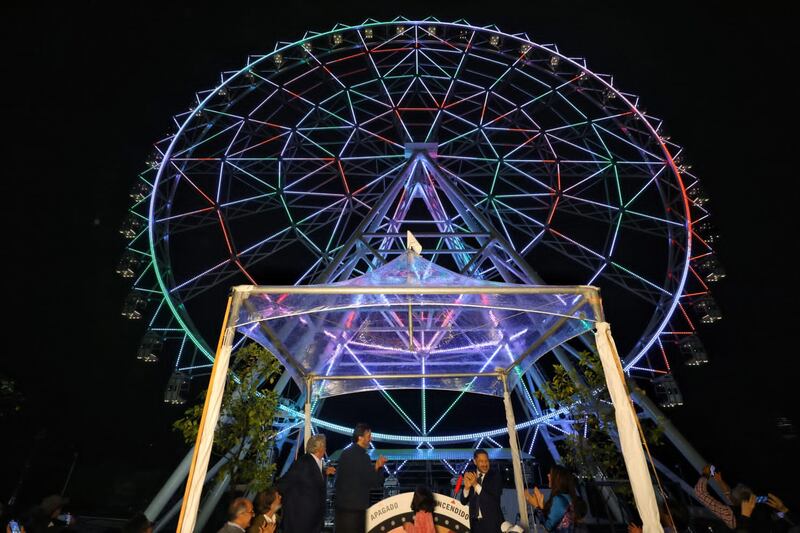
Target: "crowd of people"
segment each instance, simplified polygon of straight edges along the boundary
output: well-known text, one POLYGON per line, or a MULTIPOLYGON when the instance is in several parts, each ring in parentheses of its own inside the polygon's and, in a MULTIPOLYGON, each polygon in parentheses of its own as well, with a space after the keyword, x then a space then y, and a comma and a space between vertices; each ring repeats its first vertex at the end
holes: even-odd
POLYGON ((351 444, 342 452, 338 462, 338 469, 330 466, 326 467, 323 462, 327 449, 326 437, 322 434, 313 435, 306 445, 306 453, 295 461, 285 475, 278 480, 275 487, 255 497, 257 507, 253 511, 253 504, 245 498, 239 498, 232 503, 228 511, 228 521, 218 533, 274 533, 278 527, 275 512, 282 507, 280 529, 281 533, 319 533, 323 530, 327 491, 327 476, 336 474, 335 486, 336 492, 335 522, 338 531, 364 532, 365 513, 369 505, 369 491, 383 486, 382 468, 387 459, 382 456, 372 463, 367 452, 371 439, 371 428, 366 424, 358 424, 354 430, 351 444))
MULTIPOLYGON (((69 504, 69 498, 54 494, 43 498, 41 502, 30 509, 19 517, 7 514, 0 505, 0 514, 3 518, 6 533, 66 533, 79 532, 81 528, 75 516, 68 512, 64 512, 64 507, 69 504)), ((138 513, 127 521, 122 527, 118 529, 121 533, 153 533, 154 523, 150 521, 144 513, 138 513)))
MULTIPOLYGON (((360 423, 354 430, 352 444, 342 452, 337 469, 324 467, 326 444, 324 435, 316 435, 309 440, 307 454, 296 461, 287 473, 277 482, 277 488, 267 492, 258 509, 259 514, 254 521, 240 500, 230 510, 232 519, 218 533, 273 533, 276 529, 282 533, 320 533, 323 528, 326 498, 326 476, 336 474, 335 525, 337 533, 364 533, 370 489, 382 487, 383 477, 381 471, 387 459, 382 456, 372 463, 367 452, 371 438, 370 427, 360 423), (281 522, 276 525, 275 512, 280 505, 282 495, 283 509, 281 522), (236 516, 242 517, 237 527, 236 516)), ((695 497, 730 529, 742 532, 768 532, 787 533, 797 529, 795 518, 783 502, 772 493, 760 498, 742 483, 731 490, 724 481, 720 472, 708 465, 695 486, 695 497), (707 486, 713 479, 728 502, 721 502, 709 494, 707 486)), ((506 521, 502 509, 503 476, 499 469, 493 468, 488 452, 477 448, 456 489, 458 500, 469 509, 469 525, 471 533, 514 533, 523 531, 521 526, 506 521)), ((563 466, 554 465, 547 474, 549 493, 546 498, 539 486, 525 493, 525 499, 534 511, 534 522, 549 533, 573 533, 577 530, 586 530, 581 524, 588 504, 579 496, 576 476, 563 466)), ((451 531, 434 522, 435 498, 430 488, 419 486, 414 493, 409 510, 413 516, 390 533, 446 533, 451 531)), ((661 524, 666 533, 690 531, 687 508, 663 495, 658 499, 661 524)), ((641 524, 633 522, 628 525, 628 533, 643 533, 641 524)))
MULTIPOLYGON (((371 430, 367 424, 358 424, 353 432, 352 444, 341 453, 337 468, 324 466, 323 459, 326 453, 325 435, 319 434, 309 438, 306 454, 295 461, 287 473, 277 481, 277 486, 255 497, 256 507, 246 498, 238 498, 230 505, 228 521, 217 533, 274 533, 277 529, 282 533, 320 533, 324 525, 327 475, 336 474, 335 525, 337 533, 364 533, 370 490, 383 485, 382 468, 387 459, 382 456, 372 463, 367 452, 371 439, 371 430), (275 513, 282 506, 281 519, 279 525, 275 513)), ((501 471, 492 467, 487 450, 477 449, 458 489, 459 501, 469 509, 470 531, 474 533, 514 533, 523 531, 521 527, 505 520, 501 506, 503 479, 501 471)), ((577 494, 575 476, 563 467, 554 466, 548 475, 550 494, 546 501, 538 487, 526 494, 527 501, 536 511, 537 520, 550 532, 571 533, 577 520, 585 513, 585 505, 577 494)), ((435 498, 429 487, 420 486, 415 491, 409 508, 413 516, 394 531, 406 533, 445 533, 451 531, 434 522, 435 498)))
MULTIPOLYGON (((327 496, 327 477, 335 474, 335 533, 365 533, 366 513, 370 503, 370 490, 383 487, 383 467, 387 459, 381 456, 373 462, 367 453, 372 437, 368 424, 358 424, 354 430, 351 444, 341 452, 337 468, 325 465, 324 459, 327 453, 326 437, 322 434, 313 435, 306 444, 306 451, 272 487, 256 495, 253 500, 243 497, 235 498, 227 508, 227 521, 217 533, 321 533, 324 526, 327 496)), ((780 498, 773 494, 758 496, 747 485, 739 484, 731 489, 715 466, 707 465, 694 488, 694 496, 731 531, 756 533, 800 531, 795 517, 780 498), (709 493, 709 483, 715 486, 722 500, 716 498, 709 493)), ((469 526, 472 533, 522 533, 522 527, 505 520, 502 509, 503 476, 499 468, 493 468, 488 453, 482 449, 476 449, 472 460, 457 483, 454 496, 469 509, 469 526)), ((534 511, 535 523, 551 533, 574 533, 580 526, 588 507, 579 495, 577 479, 567 468, 555 464, 547 475, 549 493, 546 498, 538 486, 525 493, 525 499, 534 511)), ((78 530, 75 518, 62 510, 70 501, 59 495, 52 495, 45 498, 22 518, 7 521, 6 533, 58 533, 78 530)), ((434 520, 435 498, 429 487, 419 486, 414 493, 409 510, 411 517, 390 533, 450 533, 434 520)), ((661 524, 665 533, 691 531, 687 509, 663 495, 658 502, 661 524)), ((129 520, 122 529, 122 533, 152 533, 154 524, 142 513, 129 520)), ((628 533, 643 533, 641 524, 633 522, 628 525, 628 533)))
POLYGON ((707 465, 704 469, 695 486, 694 491, 697 498, 708 510, 725 523, 729 529, 745 532, 756 532, 800 530, 800 524, 784 503, 775 495, 770 493, 758 497, 751 488, 741 483, 737 484, 732 491, 720 472, 712 465, 707 465), (710 494, 708 490, 708 482, 714 482, 725 501, 720 501, 710 494))
MULTIPOLYGON (((795 517, 781 500, 774 493, 759 497, 747 486, 740 483, 732 491, 719 472, 713 465, 706 465, 696 483, 694 489, 694 496, 710 513, 721 521, 726 529, 743 533, 784 533, 800 531, 800 526, 795 517), (709 493, 708 486, 711 481, 715 484, 726 502, 720 501, 709 493)), ((691 530, 688 510, 677 502, 660 500, 659 505, 659 513, 662 527, 665 533, 677 533, 691 530)), ((628 529, 628 533, 642 533, 642 526, 637 523, 630 523, 628 529)))

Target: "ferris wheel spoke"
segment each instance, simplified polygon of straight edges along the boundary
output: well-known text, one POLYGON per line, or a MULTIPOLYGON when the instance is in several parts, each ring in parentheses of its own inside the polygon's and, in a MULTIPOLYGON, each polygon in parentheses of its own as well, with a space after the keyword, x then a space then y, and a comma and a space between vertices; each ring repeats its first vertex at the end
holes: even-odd
POLYGON ((493 145, 487 136, 484 130, 481 127, 480 132, 481 134, 486 141, 487 145, 497 160, 499 157, 493 145))
MULTIPOLYGON (((429 427, 429 433, 432 433, 435 428, 442 422, 466 393, 470 391, 477 378, 473 378, 464 388, 447 408, 445 408, 443 412, 435 422, 429 427)), ((495 351, 488 357, 478 372, 481 373, 488 367, 503 347, 503 345, 499 345, 495 351)))
MULTIPOLYGON (((383 89, 383 93, 388 101, 388 107, 392 110, 396 108, 395 104, 380 72, 374 60, 372 52, 375 50, 370 50, 361 32, 358 33, 359 37, 364 47, 367 51, 366 57, 369 59, 369 65, 371 66, 373 71, 378 78, 380 85, 383 89)), ((406 128, 404 123, 400 120, 399 125, 406 134, 407 138, 411 138, 410 134, 406 128)), ((393 118, 397 115, 393 112, 392 117, 393 118)))
POLYGON ((240 137, 244 128, 247 120, 243 118, 240 122, 229 143, 224 153, 227 154, 233 149, 233 146, 240 137))
MULTIPOLYGON (((329 167, 334 166, 335 161, 334 157, 329 159, 322 160, 322 165, 301 176, 296 179, 290 181, 287 176, 284 182, 283 192, 294 192, 294 189, 304 182, 318 173, 321 172, 329 167)), ((315 188, 319 188, 321 184, 315 184, 315 188)), ((299 191, 302 192, 313 192, 314 189, 307 191, 299 191)))
POLYGON ((561 91, 561 86, 555 89, 555 94, 573 110, 579 115, 582 120, 586 120, 587 116, 571 101, 564 96, 561 91))
POLYGON ((215 211, 215 209, 212 205, 208 207, 199 209, 188 212, 181 213, 161 218, 156 218, 155 221, 157 223, 162 223, 170 221, 187 219, 196 215, 201 214, 206 214, 215 211))
POLYGON ((335 224, 332 231, 330 233, 328 241, 325 247, 326 252, 330 253, 334 239, 337 234, 343 218, 349 206, 346 199, 341 205, 341 209, 338 216, 335 224))
POLYGON ((626 215, 636 217, 640 217, 645 219, 649 221, 654 221, 660 224, 656 227, 663 227, 664 224, 675 226, 679 228, 684 227, 685 223, 679 221, 671 220, 642 213, 637 212, 626 208, 625 213, 626 215))
MULTIPOLYGON (((528 146, 531 142, 539 140, 540 136, 541 136, 541 132, 537 132, 527 138, 513 149, 503 155, 503 159, 506 160, 513 154, 519 150, 528 146)), ((504 131, 510 131, 509 129, 504 131)))
MULTIPOLYGON (((466 103, 474 103, 475 100, 481 98, 486 93, 485 89, 484 89, 479 86, 472 88, 477 88, 477 91, 470 94, 457 100, 443 106, 443 109, 450 109, 461 104, 466 103)), ((463 80, 458 80, 458 84, 464 84, 463 80)))
MULTIPOLYGON (((590 205, 590 206, 603 208, 605 210, 613 212, 615 217, 621 210, 620 206, 615 206, 581 197, 572 195, 563 194, 562 198, 575 201, 576 202, 590 205)), ((576 215, 580 213, 580 209, 576 209, 571 212, 576 215)))
POLYGON ((593 127, 603 131, 606 134, 634 149, 647 155, 651 157, 656 161, 663 161, 663 155, 658 155, 652 152, 645 149, 639 145, 636 144, 611 131, 599 124, 593 124, 593 127))
MULTIPOLYGON (((422 435, 422 431, 418 426, 394 399, 391 395, 381 384, 377 379, 372 379, 373 382, 382 395, 401 417, 418 435, 422 435)), ((345 343, 344 347, 346 351, 352 358, 365 375, 371 376, 372 374, 368 368, 352 350, 345 343)))
POLYGON ((502 217, 500 216, 496 206, 495 207, 494 202, 490 202, 490 206, 495 212, 497 216, 497 221, 499 222, 508 242, 512 248, 516 251, 515 244, 514 246, 514 241, 511 237, 509 233, 505 223, 502 217))
MULTIPOLYGON (((515 165, 504 159, 503 163, 507 167, 520 174, 546 191, 551 194, 555 194, 556 190, 528 173, 520 169, 518 165, 515 165)), ((554 160, 539 160, 537 161, 525 161, 529 163, 534 163, 549 164, 554 163, 554 160)))
MULTIPOLYGON (((403 66, 408 59, 414 55, 416 49, 410 49, 406 55, 400 57, 399 61, 394 64, 390 69, 383 73, 382 77, 385 79, 391 78, 392 75, 395 70, 403 66)), ((415 79, 415 76, 410 79, 415 79)))
POLYGON ((433 102, 435 106, 431 109, 434 110, 441 108, 439 103, 428 87, 424 80, 424 78, 418 78, 419 83, 421 84, 430 98, 433 102))
POLYGON ((661 164, 660 167, 652 176, 642 187, 642 188, 631 196, 624 204, 625 208, 627 208, 633 203, 646 191, 657 184, 657 182, 669 167, 667 164, 661 164))
POLYGON ((272 142, 285 136, 289 134, 289 132, 283 132, 258 143, 243 149, 237 152, 231 153, 225 155, 235 158, 245 153, 260 147, 264 145, 272 142))
POLYGON ((564 257, 583 266, 592 272, 600 270, 600 266, 605 265, 599 277, 606 279, 638 296, 649 303, 659 303, 662 296, 674 296, 673 293, 639 275, 616 262, 611 260, 607 261, 596 252, 561 233, 551 228, 548 233, 557 237, 556 241, 544 239, 543 244, 558 252, 564 257), (569 249, 558 243, 559 240, 574 245, 569 249), (636 281, 636 286, 631 285, 630 281, 636 281), (585 253, 575 253, 581 250, 585 253))
MULTIPOLYGON (((462 122, 468 126, 472 129, 464 135, 478 131, 478 125, 457 114, 454 113, 447 110, 443 110, 444 114, 450 118, 462 122)), ((442 146, 447 144, 450 142, 446 142, 439 145, 442 146)))
POLYGON ((579 151, 587 154, 593 157, 593 161, 605 164, 609 163, 607 157, 592 150, 589 147, 580 145, 555 135, 548 130, 542 133, 550 139, 555 139, 559 143, 561 143, 571 147, 579 151))
POLYGON ((617 262, 611 260, 610 265, 641 282, 646 285, 665 296, 672 297, 674 296, 674 294, 653 282, 647 279, 643 276, 637 274, 633 271, 623 266, 617 262))
MULTIPOLYGON (((326 116, 332 117, 345 124, 352 126, 354 125, 343 117, 336 113, 328 109, 320 103, 309 100, 282 85, 278 85, 269 80, 267 81, 280 90, 296 99, 302 100, 308 107, 308 113, 306 117, 315 111, 322 111, 326 116)), ((340 92, 330 96, 327 100, 332 99, 340 94, 340 92)), ((294 100, 288 100, 288 104, 294 100)), ((302 123, 302 118, 300 122, 302 123)))
POLYGON ((173 162, 171 164, 174 169, 180 174, 182 180, 189 184, 196 194, 198 194, 210 205, 215 205, 215 201, 182 170, 178 165, 173 162))
MULTIPOLYGON (((436 68, 443 76, 446 80, 447 79, 451 85, 454 78, 454 73, 447 72, 444 68, 441 67, 438 62, 431 57, 424 49, 418 49, 420 55, 427 60, 428 64, 436 68)), ((459 52, 459 56, 463 57, 463 52, 459 52)), ((439 53, 443 53, 440 50, 439 53)))
POLYGON ((494 199, 494 203, 499 205, 503 207, 504 209, 514 213, 520 217, 534 224, 538 228, 543 228, 547 226, 540 221, 526 214, 520 210, 515 208, 504 202, 498 199, 494 199))
POLYGON ((275 192, 276 188, 267 182, 263 180, 255 174, 249 171, 242 166, 238 165, 232 160, 226 159, 223 165, 228 165, 232 167, 237 171, 246 176, 251 180, 260 186, 266 187, 270 192, 275 192))
MULTIPOLYGON (((566 194, 583 185, 589 185, 596 180, 605 179, 605 177, 601 175, 612 167, 611 163, 602 165, 594 172, 572 185, 568 187, 563 189, 562 192, 566 194)), ((580 192, 580 189, 574 193, 577 194, 580 192)))
POLYGON ((361 86, 374 83, 373 81, 369 81, 362 84, 355 85, 349 89, 349 93, 354 94, 363 99, 368 100, 379 105, 383 106, 391 111, 392 107, 391 105, 370 96, 364 93, 365 92, 356 91, 354 87, 361 87, 361 86))

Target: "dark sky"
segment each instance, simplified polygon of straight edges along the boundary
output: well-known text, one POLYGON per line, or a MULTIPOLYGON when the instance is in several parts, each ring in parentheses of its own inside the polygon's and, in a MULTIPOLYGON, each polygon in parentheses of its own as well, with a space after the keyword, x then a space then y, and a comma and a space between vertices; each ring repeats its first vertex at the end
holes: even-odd
POLYGON ((686 404, 670 414, 685 435, 732 480, 751 482, 759 490, 794 494, 795 509, 800 498, 787 471, 797 471, 796 443, 780 439, 774 423, 777 416, 790 416, 797 423, 795 330, 799 318, 792 251, 797 242, 795 137, 797 99, 791 16, 762 2, 741 11, 719 2, 701 9, 660 2, 658 11, 592 2, 477 3, 473 6, 390 8, 332 2, 320 5, 297 1, 252 8, 218 4, 212 9, 116 6, 87 3, 30 11, 5 8, 4 53, 6 129, 6 229, 7 343, 0 371, 16 380, 26 399, 21 412, 2 422, 6 453, 1 456, 0 497, 7 500, 27 456, 34 458, 23 496, 31 501, 45 491, 60 491, 74 451, 79 455, 70 493, 88 508, 114 497, 146 501, 148 494, 185 451, 168 427, 180 410, 163 406, 162 397, 168 372, 143 366, 134 359, 141 330, 118 316, 128 286, 113 273, 124 244, 117 232, 128 204, 127 193, 155 141, 172 129, 171 116, 188 108, 195 91, 212 87, 221 71, 240 67, 249 53, 269 52, 277 40, 297 40, 306 29, 325 30, 337 22, 357 23, 366 18, 426 17, 497 25, 509 34, 525 30, 537 43, 555 43, 568 55, 586 57, 593 71, 613 74, 618 88, 639 95, 648 112, 664 119, 673 141, 682 145, 709 195, 712 217, 722 236, 717 252, 729 275, 714 290, 725 320, 700 330, 712 363, 704 368, 676 370, 686 404))

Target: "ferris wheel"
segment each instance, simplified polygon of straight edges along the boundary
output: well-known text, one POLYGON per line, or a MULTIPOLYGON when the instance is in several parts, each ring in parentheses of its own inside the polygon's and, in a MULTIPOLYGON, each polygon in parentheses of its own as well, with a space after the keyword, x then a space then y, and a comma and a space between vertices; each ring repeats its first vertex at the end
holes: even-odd
MULTIPOLYGON (((423 247, 422 255, 441 266, 479 279, 534 284, 587 284, 601 287, 609 320, 625 325, 616 334, 625 372, 657 383, 665 405, 680 403, 680 393, 670 374, 670 359, 680 352, 690 365, 707 361, 694 321, 712 322, 720 318, 707 284, 724 276, 711 247, 715 237, 704 206, 706 199, 681 150, 665 135, 661 122, 642 109, 636 96, 617 89, 611 76, 590 71, 584 59, 566 56, 553 44, 538 44, 524 34, 505 34, 495 26, 477 27, 468 23, 398 19, 387 22, 368 20, 357 26, 338 25, 326 32, 309 32, 296 42, 279 42, 271 53, 249 57, 242 69, 223 73, 217 86, 198 93, 190 109, 175 117, 176 132, 160 141, 132 193, 135 202, 122 231, 131 241, 118 271, 135 282, 122 313, 131 318, 150 317, 138 357, 153 362, 173 350, 175 370, 166 399, 177 402, 189 378, 209 373, 224 300, 231 285, 331 283, 361 275, 404 252, 405 231, 413 231, 423 247)), ((449 436, 436 442, 455 442, 503 434, 503 427, 481 433, 449 436)), ((314 422, 335 432, 343 428, 322 412, 314 422)), ((375 435, 387 441, 402 441, 407 435, 375 435)), ((528 380, 527 397, 536 380, 528 380)), ((528 437, 532 448, 538 432, 528 437)))

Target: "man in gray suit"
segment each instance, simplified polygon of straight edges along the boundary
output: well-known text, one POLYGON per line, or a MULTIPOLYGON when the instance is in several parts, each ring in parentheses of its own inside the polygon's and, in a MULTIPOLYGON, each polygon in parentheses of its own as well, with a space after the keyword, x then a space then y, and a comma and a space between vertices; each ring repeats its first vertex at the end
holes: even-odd
POLYGON ((228 508, 228 521, 217 533, 244 533, 249 525, 254 515, 253 504, 248 498, 237 498, 232 502, 228 508))

